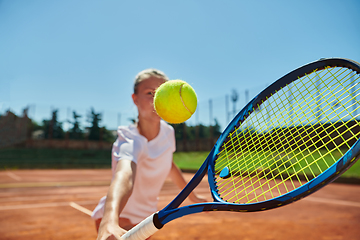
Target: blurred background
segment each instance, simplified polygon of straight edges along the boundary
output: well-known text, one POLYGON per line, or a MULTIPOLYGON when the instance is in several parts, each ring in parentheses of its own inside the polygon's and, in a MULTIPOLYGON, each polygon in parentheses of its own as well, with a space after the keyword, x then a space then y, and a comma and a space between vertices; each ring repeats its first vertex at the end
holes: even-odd
MULTIPOLYGON (((0 147, 23 145, 36 147, 57 146, 83 148, 74 140, 89 140, 110 143, 114 140, 117 126, 130 124, 137 116, 136 108, 131 99, 134 77, 140 71, 147 68, 156 68, 165 72, 170 79, 182 79, 192 85, 198 96, 198 109, 186 123, 175 126, 178 141, 206 139, 206 146, 212 146, 214 140, 238 111, 264 88, 290 71, 298 67, 321 58, 340 57, 360 61, 360 32, 358 27, 360 2, 356 0, 317 0, 289 1, 283 0, 267 1, 263 0, 255 1, 146 1, 141 0, 128 2, 111 0, 101 1, 42 1, 38 0, 20 1, 0 0, 0 140, 0 147), (39 142, 46 139, 57 140, 69 140, 52 144, 39 142), (70 139, 75 141, 69 145, 70 139)), ((195 144, 181 144, 178 149, 194 148, 195 144)), ((198 145, 193 150, 209 149, 198 145)))

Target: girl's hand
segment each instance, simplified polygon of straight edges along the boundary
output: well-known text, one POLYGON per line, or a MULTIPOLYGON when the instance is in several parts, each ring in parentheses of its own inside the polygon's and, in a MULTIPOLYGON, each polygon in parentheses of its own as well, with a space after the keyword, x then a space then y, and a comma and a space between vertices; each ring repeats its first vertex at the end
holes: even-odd
POLYGON ((116 223, 112 223, 108 222, 110 223, 104 223, 100 224, 97 240, 121 240, 121 236, 127 232, 127 231, 119 227, 120 226, 116 223))

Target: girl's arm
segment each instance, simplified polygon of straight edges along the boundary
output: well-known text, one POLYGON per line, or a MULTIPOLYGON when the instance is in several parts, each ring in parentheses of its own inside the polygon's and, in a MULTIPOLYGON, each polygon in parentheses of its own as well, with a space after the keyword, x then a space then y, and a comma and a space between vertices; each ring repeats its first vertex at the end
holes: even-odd
POLYGON ((110 185, 107 196, 105 204, 104 215, 100 224, 98 234, 97 240, 115 239, 119 239, 127 231, 119 227, 119 216, 124 207, 132 192, 135 177, 136 173, 136 164, 132 161, 123 159, 118 161, 115 172, 114 177, 110 185))

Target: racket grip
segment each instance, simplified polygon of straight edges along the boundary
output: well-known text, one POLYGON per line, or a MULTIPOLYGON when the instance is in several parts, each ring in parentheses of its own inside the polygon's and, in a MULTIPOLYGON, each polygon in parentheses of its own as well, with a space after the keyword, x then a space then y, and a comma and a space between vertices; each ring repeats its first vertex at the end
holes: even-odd
POLYGON ((155 213, 145 219, 122 236, 121 239, 126 240, 144 240, 151 236, 156 232, 162 227, 162 223, 154 224, 158 222, 157 213, 155 213))

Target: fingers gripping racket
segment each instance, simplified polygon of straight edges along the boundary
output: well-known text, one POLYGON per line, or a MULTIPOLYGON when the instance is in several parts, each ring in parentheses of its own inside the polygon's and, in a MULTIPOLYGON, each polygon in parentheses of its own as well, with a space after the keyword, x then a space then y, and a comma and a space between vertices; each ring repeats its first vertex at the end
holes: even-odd
POLYGON ((205 161, 189 183, 173 201, 163 209, 149 217, 124 235, 122 239, 138 240, 145 239, 153 234, 165 224, 172 220, 189 214, 207 211, 234 211, 243 212, 260 211, 280 207, 300 199, 316 191, 337 178, 359 158, 360 143, 359 139, 360 135, 360 65, 352 60, 334 58, 320 60, 301 67, 289 73, 275 82, 264 90, 245 106, 229 124, 218 140, 205 161), (180 207, 180 205, 199 183, 206 173, 214 202, 203 203, 180 207))

